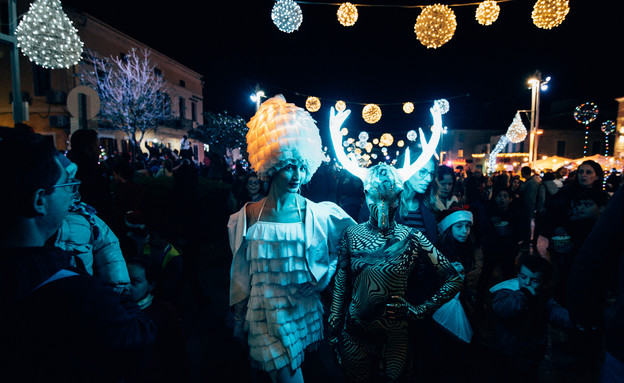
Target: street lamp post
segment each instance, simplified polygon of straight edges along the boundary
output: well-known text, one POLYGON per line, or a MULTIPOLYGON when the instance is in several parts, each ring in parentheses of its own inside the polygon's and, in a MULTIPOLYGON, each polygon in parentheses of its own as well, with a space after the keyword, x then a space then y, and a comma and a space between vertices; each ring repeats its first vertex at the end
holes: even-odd
POLYGON ((250 97, 251 100, 256 103, 256 110, 257 112, 259 108, 262 101, 262 98, 266 98, 264 91, 260 90, 259 86, 260 85, 256 84, 255 91, 250 97))
POLYGON ((536 71, 533 77, 528 80, 528 83, 532 91, 531 114, 531 123, 529 139, 529 162, 532 169, 537 156, 537 135, 539 123, 539 106, 540 90, 546 90, 551 77, 549 76, 544 80, 542 80, 542 76, 540 71, 536 71))

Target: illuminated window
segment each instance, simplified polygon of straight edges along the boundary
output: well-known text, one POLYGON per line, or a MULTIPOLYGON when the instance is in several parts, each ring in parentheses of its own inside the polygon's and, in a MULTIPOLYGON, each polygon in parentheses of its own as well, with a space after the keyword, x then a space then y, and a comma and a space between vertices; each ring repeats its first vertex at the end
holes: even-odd
POLYGON ((463 149, 459 149, 458 152, 458 156, 459 158, 463 158, 464 156, 464 151, 463 149))

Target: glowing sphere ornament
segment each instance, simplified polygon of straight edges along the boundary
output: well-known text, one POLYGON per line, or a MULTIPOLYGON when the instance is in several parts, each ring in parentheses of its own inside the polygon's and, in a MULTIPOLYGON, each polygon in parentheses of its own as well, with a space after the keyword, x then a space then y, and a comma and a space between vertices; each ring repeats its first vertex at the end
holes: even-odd
POLYGON ((414 26, 414 31, 418 40, 428 48, 437 48, 448 42, 452 38, 457 27, 456 17, 452 9, 444 4, 439 4, 425 6, 418 17, 414 26))
POLYGON ((380 119, 382 114, 379 106, 375 104, 368 104, 363 108, 362 113, 362 117, 367 123, 372 124, 377 123, 380 119))
POLYGON ((599 113, 599 109, 598 109, 597 105, 592 102, 588 102, 580 105, 575 108, 573 115, 575 120, 583 125, 587 125, 594 121, 597 117, 599 113))
POLYGON ((441 114, 445 114, 450 110, 450 106, 449 102, 445 99, 439 99, 441 100, 436 100, 434 103, 434 107, 438 109, 439 110, 441 114))
POLYGON ((18 46, 24 55, 28 57, 32 62, 45 68, 53 69, 68 68, 79 63, 83 49, 83 44, 78 35, 77 30, 63 10, 59 0, 37 0, 30 5, 28 12, 22 18, 15 31, 18 46))
POLYGON ((399 147, 403 147, 405 143, 404 142, 403 140, 399 140, 397 143, 398 148, 399 147))
POLYGON ((358 12, 356 6, 348 2, 346 2, 341 4, 337 12, 337 17, 340 24, 347 27, 349 26, 353 26, 356 22, 358 18, 358 12))
POLYGON ((616 128, 616 125, 614 121, 608 120, 601 124, 601 131, 607 135, 608 135, 614 132, 616 128))
POLYGON ((312 96, 309 96, 306 100, 306 105, 305 103, 306 109, 310 112, 316 112, 320 109, 321 105, 320 99, 316 97, 312 96))
POLYGON ((335 103, 335 109, 339 112, 341 112, 345 110, 346 108, 346 103, 343 101, 340 100, 335 103))
POLYGON ((414 108, 414 104, 411 102, 407 102, 403 104, 403 111, 407 114, 409 114, 413 112, 414 108))
POLYGON ((418 135, 416 131, 414 130, 410 130, 409 132, 408 130, 407 136, 406 134, 408 140, 414 142, 412 141, 416 141, 418 135))
POLYGON ((475 17, 480 25, 488 26, 493 24, 497 19, 499 15, 500 11, 500 7, 496 1, 487 0, 480 3, 476 11, 475 17))
POLYGON ((291 0, 279 0, 274 4, 271 14, 272 21, 281 32, 291 33, 299 29, 303 18, 300 6, 295 2, 291 0))
POLYGON ((369 138, 369 134, 367 132, 363 131, 359 134, 358 138, 361 142, 362 141, 366 142, 369 138))
POLYGON ((527 136, 527 130, 525 126, 522 121, 520 114, 517 112, 512 122, 507 131, 506 136, 510 142, 515 143, 519 143, 525 140, 527 136))
POLYGON ((348 129, 346 128, 342 128, 340 131, 341 135, 344 136, 348 135, 348 129))
POLYGON ((537 0, 533 7, 532 16, 533 22, 538 28, 549 29, 556 27, 563 22, 570 9, 569 6, 569 0, 537 0))
POLYGON ((386 146, 390 146, 393 144, 394 140, 393 136, 389 133, 385 133, 383 134, 382 134, 379 141, 379 145, 383 147, 386 146))

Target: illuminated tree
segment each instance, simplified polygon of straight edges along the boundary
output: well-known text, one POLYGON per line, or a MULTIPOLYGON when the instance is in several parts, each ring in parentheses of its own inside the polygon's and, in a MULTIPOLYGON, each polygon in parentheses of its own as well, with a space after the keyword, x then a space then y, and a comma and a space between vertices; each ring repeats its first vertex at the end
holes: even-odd
POLYGON ((199 126, 195 129, 188 132, 190 137, 210 145, 210 150, 220 154, 225 154, 228 149, 241 148, 241 153, 246 154, 246 135, 248 130, 245 119, 239 116, 231 116, 225 111, 221 113, 208 112, 204 113, 204 125, 199 126))
POLYGON ((133 151, 139 148, 146 132, 157 129, 158 125, 170 116, 171 101, 169 96, 166 92, 167 88, 166 83, 161 74, 156 71, 149 59, 150 51, 142 49, 138 55, 137 50, 133 48, 127 55, 120 57, 100 58, 94 51, 87 52, 86 59, 81 62, 80 76, 82 83, 95 89, 100 97, 99 123, 106 129, 124 131, 133 145, 133 151))

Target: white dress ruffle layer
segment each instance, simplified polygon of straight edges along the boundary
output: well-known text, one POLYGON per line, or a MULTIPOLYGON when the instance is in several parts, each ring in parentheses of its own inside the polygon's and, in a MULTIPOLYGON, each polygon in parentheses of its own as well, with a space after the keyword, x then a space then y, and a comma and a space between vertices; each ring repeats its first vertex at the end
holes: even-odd
POLYGON ((321 340, 323 331, 323 310, 318 292, 303 297, 298 292, 300 287, 313 281, 305 257, 304 223, 281 223, 260 221, 249 227, 246 238, 248 242, 246 258, 250 265, 249 270, 251 277, 251 288, 246 316, 246 327, 251 358, 255 366, 266 371, 278 370, 287 366, 294 370, 300 367, 304 357, 304 350, 310 345, 321 340))

